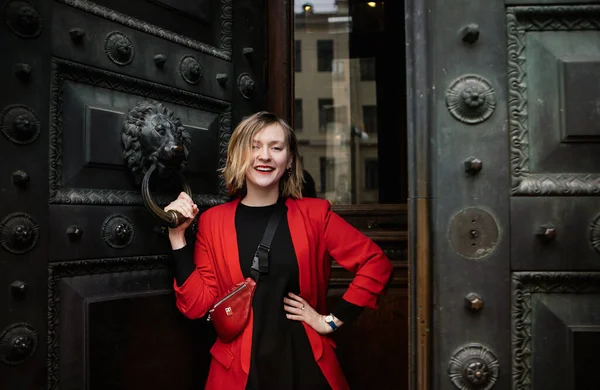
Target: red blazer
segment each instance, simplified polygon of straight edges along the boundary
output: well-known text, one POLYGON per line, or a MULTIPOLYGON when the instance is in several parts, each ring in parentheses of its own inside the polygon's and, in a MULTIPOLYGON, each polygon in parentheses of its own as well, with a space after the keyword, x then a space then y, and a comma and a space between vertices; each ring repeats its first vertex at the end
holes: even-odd
MULTIPOLYGON (((392 265, 379 247, 371 240, 330 210, 329 201, 311 198, 297 199, 288 198, 286 204, 288 208, 287 215, 290 231, 298 262, 300 291, 302 297, 320 313, 326 314, 326 296, 330 274, 331 258, 356 275, 342 298, 360 307, 375 308, 392 272, 392 265)), ((196 270, 180 288, 174 283, 177 307, 184 315, 192 319, 203 317, 221 295, 233 285, 244 280, 239 261, 234 218, 239 199, 213 207, 202 214, 200 218, 194 255, 196 270)), ((253 320, 252 313, 249 324, 238 338, 229 343, 222 343, 218 338, 211 350, 212 360, 206 386, 207 390, 243 390, 246 386, 250 365, 253 320)), ((333 390, 344 390, 349 388, 334 351, 335 344, 330 337, 320 335, 309 326, 303 323, 316 360, 333 390)))

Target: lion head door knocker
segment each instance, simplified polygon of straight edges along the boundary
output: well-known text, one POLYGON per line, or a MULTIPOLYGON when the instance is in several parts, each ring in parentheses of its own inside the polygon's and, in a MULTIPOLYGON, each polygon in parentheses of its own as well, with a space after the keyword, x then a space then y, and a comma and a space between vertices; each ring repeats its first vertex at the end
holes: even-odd
POLYGON ((182 215, 174 211, 166 212, 153 201, 150 191, 150 180, 153 174, 160 180, 168 180, 177 175, 183 184, 183 190, 192 197, 191 189, 182 173, 185 168, 191 143, 191 137, 185 130, 179 118, 174 115, 173 111, 162 104, 154 101, 142 101, 130 110, 124 124, 122 136, 124 159, 134 177, 137 186, 141 183, 142 199, 148 211, 155 217, 164 222, 170 227, 175 227, 182 223, 185 219, 182 215))

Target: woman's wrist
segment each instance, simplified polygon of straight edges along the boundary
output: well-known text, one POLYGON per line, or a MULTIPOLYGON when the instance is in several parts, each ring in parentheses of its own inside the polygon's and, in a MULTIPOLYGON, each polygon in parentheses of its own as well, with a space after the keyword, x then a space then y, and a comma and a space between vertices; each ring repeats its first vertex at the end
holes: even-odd
POLYGON ((344 323, 334 315, 332 313, 325 315, 321 316, 322 319, 327 325, 331 330, 331 332, 335 331, 337 328, 341 327, 344 323), (333 323, 333 327, 331 323, 331 321, 333 323))
POLYGON ((169 239, 173 250, 177 250, 182 248, 186 246, 187 244, 185 237, 185 233, 183 232, 177 232, 169 231, 169 239))

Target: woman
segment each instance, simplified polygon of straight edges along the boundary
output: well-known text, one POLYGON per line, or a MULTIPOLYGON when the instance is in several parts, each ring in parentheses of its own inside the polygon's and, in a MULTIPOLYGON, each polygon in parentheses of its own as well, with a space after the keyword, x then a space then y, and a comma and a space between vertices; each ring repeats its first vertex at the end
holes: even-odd
POLYGON ((287 213, 278 226, 271 245, 268 274, 260 277, 254 297, 250 320, 243 332, 231 342, 225 343, 218 339, 211 350, 212 358, 206 389, 250 390, 283 389, 349 389, 336 357, 333 342, 329 335, 337 328, 357 317, 364 307, 375 308, 391 274, 392 266, 379 247, 333 212, 326 200, 302 198, 302 171, 295 133, 284 121, 267 112, 259 112, 241 122, 232 135, 228 148, 228 157, 223 173, 228 188, 234 200, 212 208, 201 214, 193 256, 186 243, 183 233, 199 209, 184 192, 164 210, 178 210, 189 219, 182 225, 169 231, 176 267, 175 289, 177 308, 190 319, 204 317, 219 297, 250 275, 251 262, 272 211, 280 197, 285 197, 287 213), (326 298, 331 258, 356 275, 333 313, 326 313, 326 298))

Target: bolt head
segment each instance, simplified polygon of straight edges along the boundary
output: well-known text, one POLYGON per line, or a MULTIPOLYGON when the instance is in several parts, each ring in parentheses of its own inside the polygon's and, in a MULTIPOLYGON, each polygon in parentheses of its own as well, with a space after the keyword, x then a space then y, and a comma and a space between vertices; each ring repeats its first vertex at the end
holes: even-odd
POLYGON ((470 293, 465 296, 465 306, 469 309, 473 311, 478 311, 482 309, 484 304, 482 298, 478 295, 474 293, 470 293))
POLYGON ((466 173, 472 174, 476 174, 480 172, 482 170, 483 164, 481 160, 477 158, 468 158, 464 163, 464 169, 466 173))
POLYGON ((462 41, 468 44, 474 44, 479 38, 480 33, 478 24, 473 23, 466 26, 462 29, 460 33, 462 41))

